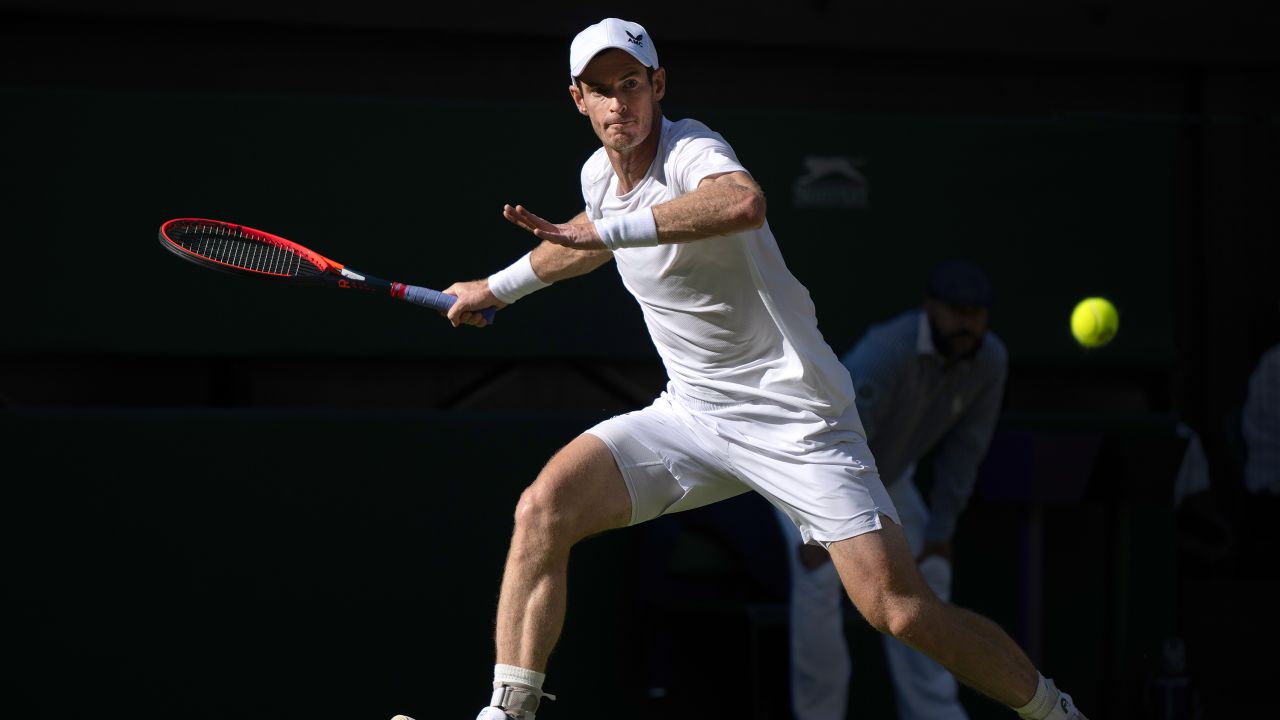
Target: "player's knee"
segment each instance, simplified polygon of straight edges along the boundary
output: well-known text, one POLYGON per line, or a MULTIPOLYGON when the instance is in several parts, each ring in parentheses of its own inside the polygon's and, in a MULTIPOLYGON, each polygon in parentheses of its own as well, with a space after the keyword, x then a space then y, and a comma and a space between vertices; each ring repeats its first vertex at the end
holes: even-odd
POLYGON ((904 642, 916 646, 926 633, 928 625, 927 611, 921 603, 911 602, 897 604, 889 613, 885 623, 887 633, 904 642))
POLYGON ((891 615, 887 608, 862 600, 855 599, 855 606, 864 619, 876 630, 882 633, 890 633, 890 619, 891 615))
POLYGON ((515 510, 515 522, 517 531, 535 532, 541 535, 553 535, 558 533, 564 524, 563 510, 557 506, 554 491, 539 481, 526 488, 520 497, 515 510))
POLYGON ((600 440, 583 435, 557 453, 540 472, 536 480, 523 493, 516 507, 515 516, 517 540, 522 544, 532 540, 551 550, 562 550, 587 537, 628 523, 631 515, 630 497, 608 448, 600 440))
POLYGON ((874 593, 854 601, 859 611, 872 627, 881 632, 912 644, 926 633, 930 618, 928 604, 915 597, 874 593))
POLYGON ((580 539, 579 519, 582 515, 581 508, 577 507, 575 496, 569 489, 567 480, 551 472, 544 471, 535 482, 523 492, 517 504, 515 518, 517 532, 533 533, 553 543, 572 543, 580 539))

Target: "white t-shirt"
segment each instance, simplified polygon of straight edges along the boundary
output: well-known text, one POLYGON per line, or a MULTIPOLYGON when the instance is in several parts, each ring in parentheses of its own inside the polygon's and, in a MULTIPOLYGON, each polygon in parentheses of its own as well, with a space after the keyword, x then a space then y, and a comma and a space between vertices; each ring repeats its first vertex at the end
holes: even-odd
MULTIPOLYGON (((625 286, 639 302, 650 334, 668 373, 670 393, 692 405, 720 406, 759 403, 775 406, 800 422, 835 423, 853 402, 851 377, 818 330, 814 307, 807 290, 788 270, 767 223, 759 229, 683 243, 616 250, 613 256, 625 286)), ((663 118, 657 155, 645 178, 626 195, 618 195, 617 179, 603 147, 590 157, 582 169, 581 180, 587 215, 594 220, 662 204, 695 189, 705 176, 745 170, 724 138, 696 120, 671 121, 663 118)))

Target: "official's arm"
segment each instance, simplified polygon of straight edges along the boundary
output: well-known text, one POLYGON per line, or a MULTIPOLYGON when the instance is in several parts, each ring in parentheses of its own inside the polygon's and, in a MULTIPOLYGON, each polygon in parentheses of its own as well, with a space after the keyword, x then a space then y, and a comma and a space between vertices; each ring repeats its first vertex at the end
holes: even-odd
POLYGON ((934 466, 935 479, 930 499, 930 518, 925 531, 925 544, 949 546, 959 518, 964 509, 973 490, 978 468, 989 447, 997 422, 1005 385, 1005 369, 1002 363, 999 373, 984 384, 976 401, 939 443, 934 466))

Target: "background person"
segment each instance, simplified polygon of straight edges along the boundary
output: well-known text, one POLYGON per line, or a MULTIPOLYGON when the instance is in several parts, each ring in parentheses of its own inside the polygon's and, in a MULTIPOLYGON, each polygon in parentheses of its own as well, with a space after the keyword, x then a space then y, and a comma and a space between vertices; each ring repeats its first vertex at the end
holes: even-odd
MULTIPOLYGON (((938 265, 929 273, 923 305, 872 327, 842 360, 853 378, 859 415, 882 478, 892 478, 888 486, 912 553, 930 587, 943 601, 950 601, 952 538, 994 431, 1007 377, 1007 354, 1002 341, 987 329, 993 288, 985 271, 969 261, 953 260, 938 265), (935 454, 932 489, 927 503, 915 483, 917 464, 932 450, 935 454)), ((790 549, 790 669, 792 704, 797 720, 844 720, 852 667, 843 625, 844 594, 828 553, 820 547, 803 544, 792 523, 779 512, 779 522, 790 549)), ((888 635, 883 638, 901 720, 955 720, 968 718, 959 700, 957 680, 941 665, 888 635)))

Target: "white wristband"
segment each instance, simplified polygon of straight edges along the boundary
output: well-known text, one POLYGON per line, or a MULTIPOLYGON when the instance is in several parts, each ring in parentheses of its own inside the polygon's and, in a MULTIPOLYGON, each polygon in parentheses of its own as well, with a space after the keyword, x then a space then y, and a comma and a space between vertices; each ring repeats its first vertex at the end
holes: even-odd
POLYGON ((548 287, 551 283, 544 282, 536 274, 533 269, 530 252, 506 268, 492 275, 488 279, 490 292, 498 299, 506 304, 510 304, 521 298, 538 290, 548 287))
POLYGON ((659 244, 656 223, 651 209, 647 208, 620 215, 607 217, 596 220, 594 224, 602 241, 609 250, 615 251, 621 248, 655 246, 659 244))

